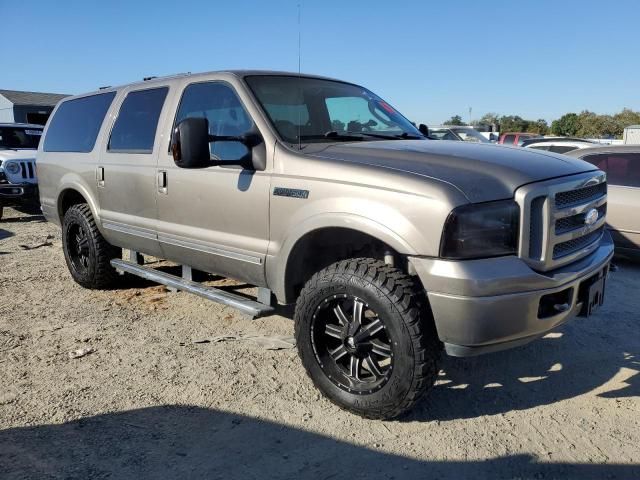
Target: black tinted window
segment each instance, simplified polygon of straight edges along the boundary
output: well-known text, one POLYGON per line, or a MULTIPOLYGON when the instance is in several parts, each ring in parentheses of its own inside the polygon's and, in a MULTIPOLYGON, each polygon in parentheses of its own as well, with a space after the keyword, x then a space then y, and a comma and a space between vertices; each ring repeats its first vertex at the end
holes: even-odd
POLYGON ((576 147, 574 146, 565 146, 556 145, 549 147, 549 151, 562 154, 576 149, 576 147))
POLYGON ((167 87, 130 92, 125 99, 122 104, 109 141, 108 150, 116 152, 143 153, 152 153, 159 116, 168 90, 167 87))
MULTIPOLYGON (((239 99, 231 87, 221 82, 203 83, 191 84, 185 89, 176 118, 176 124, 187 118, 207 118, 209 125, 209 134, 216 136, 239 136, 244 134, 252 128, 252 120, 241 104, 239 99)), ((210 144, 211 155, 220 160, 241 160, 249 154, 248 148, 242 143, 235 141, 215 141, 210 144)))
POLYGON ((0 150, 8 148, 17 149, 37 149, 42 133, 42 129, 36 128, 12 127, 0 127, 0 150))
POLYGON ((115 96, 115 92, 110 92, 66 101, 60 105, 50 123, 44 142, 43 151, 56 152, 89 152, 93 150, 99 131, 105 116, 115 96))
POLYGON ((636 153, 607 153, 588 155, 582 159, 594 165, 607 173, 607 182, 612 185, 616 185, 636 187, 640 187, 640 152, 636 153))

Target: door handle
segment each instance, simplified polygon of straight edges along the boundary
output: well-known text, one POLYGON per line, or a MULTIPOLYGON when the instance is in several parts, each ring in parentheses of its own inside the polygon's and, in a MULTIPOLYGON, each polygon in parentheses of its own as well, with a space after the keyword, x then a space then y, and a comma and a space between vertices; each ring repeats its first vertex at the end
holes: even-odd
POLYGON ((96 176, 97 186, 100 187, 104 187, 105 183, 104 167, 97 167, 96 172, 96 176))
POLYGON ((158 192, 163 194, 167 194, 168 193, 167 176, 167 172, 163 170, 157 172, 157 178, 158 192))

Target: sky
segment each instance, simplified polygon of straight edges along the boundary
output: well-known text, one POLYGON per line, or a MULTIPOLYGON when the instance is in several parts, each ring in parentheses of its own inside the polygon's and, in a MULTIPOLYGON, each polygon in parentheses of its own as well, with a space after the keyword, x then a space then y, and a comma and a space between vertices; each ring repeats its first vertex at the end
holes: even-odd
POLYGON ((435 125, 455 115, 476 119, 488 112, 550 121, 566 113, 587 109, 599 113, 615 113, 625 107, 640 110, 640 68, 637 37, 640 1, 615 0, 607 2, 589 0, 487 1, 266 0, 134 1, 30 1, 0 0, 0 22, 4 46, 0 71, 0 89, 7 89, 76 94, 95 90, 100 86, 125 84, 147 76, 241 68, 298 71, 298 35, 300 31, 302 72, 334 77, 363 85, 381 96, 411 120, 435 125), (302 29, 298 30, 298 4, 302 29))

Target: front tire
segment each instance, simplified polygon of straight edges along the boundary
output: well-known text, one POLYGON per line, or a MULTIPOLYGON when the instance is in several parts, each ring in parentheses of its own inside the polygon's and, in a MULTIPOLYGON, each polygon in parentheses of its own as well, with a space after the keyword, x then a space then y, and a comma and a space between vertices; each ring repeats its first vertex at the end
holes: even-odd
POLYGON ((295 319, 295 331, 299 354, 306 370, 318 389, 333 402, 345 409, 367 418, 390 419, 410 410, 436 379, 441 350, 423 293, 419 290, 410 276, 376 259, 360 258, 338 262, 316 273, 304 287, 296 304, 295 319))
POLYGON ((97 227, 89 206, 85 204, 77 204, 70 207, 65 214, 62 229, 62 240, 65 259, 69 270, 74 280, 83 287, 91 289, 99 289, 107 287, 112 284, 117 277, 117 273, 111 265, 110 260, 121 256, 121 249, 110 245, 101 234, 97 227))

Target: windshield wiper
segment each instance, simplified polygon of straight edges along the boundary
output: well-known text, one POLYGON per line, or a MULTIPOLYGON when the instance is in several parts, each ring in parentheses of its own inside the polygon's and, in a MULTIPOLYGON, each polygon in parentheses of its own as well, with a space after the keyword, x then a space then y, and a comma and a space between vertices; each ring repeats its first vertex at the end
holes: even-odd
POLYGON ((339 133, 335 131, 330 131, 324 134, 310 135, 301 135, 300 138, 302 141, 307 140, 323 140, 325 139, 345 141, 362 141, 363 139, 362 135, 345 134, 339 133))
POLYGON ((347 133, 354 135, 359 135, 388 140, 416 139, 424 138, 416 135, 411 135, 405 132, 401 134, 395 135, 388 135, 369 132, 354 132, 348 131, 347 133))

